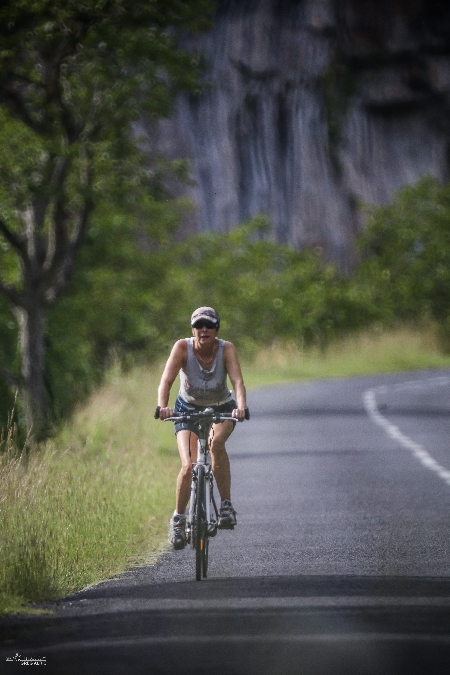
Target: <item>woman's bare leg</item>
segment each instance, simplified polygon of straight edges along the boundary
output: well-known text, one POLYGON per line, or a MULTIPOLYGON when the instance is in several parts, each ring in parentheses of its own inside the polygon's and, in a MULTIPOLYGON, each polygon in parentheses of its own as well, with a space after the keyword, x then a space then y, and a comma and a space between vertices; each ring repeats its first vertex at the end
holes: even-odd
POLYGON ((190 497, 190 492, 192 472, 192 463, 197 461, 197 442, 198 438, 196 434, 187 430, 180 430, 177 435, 177 443, 182 465, 177 479, 176 496, 176 512, 179 514, 184 514, 190 497))
POLYGON ((210 437, 210 448, 212 460, 212 468, 217 486, 220 494, 221 500, 231 500, 230 491, 231 493, 231 478, 229 458, 226 450, 225 443, 234 428, 234 423, 230 421, 214 424, 211 430, 210 437))

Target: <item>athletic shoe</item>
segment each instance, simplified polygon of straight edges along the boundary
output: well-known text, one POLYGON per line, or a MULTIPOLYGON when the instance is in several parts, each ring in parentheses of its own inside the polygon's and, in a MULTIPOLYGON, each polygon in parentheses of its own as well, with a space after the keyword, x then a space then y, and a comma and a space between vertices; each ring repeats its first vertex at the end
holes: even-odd
POLYGON ((231 501, 227 500, 222 500, 220 508, 218 529, 233 529, 237 523, 236 516, 236 512, 232 506, 231 501))
POLYGON ((186 543, 186 517, 183 515, 175 515, 171 517, 168 536, 168 541, 173 545, 174 550, 180 550, 184 548, 186 543))

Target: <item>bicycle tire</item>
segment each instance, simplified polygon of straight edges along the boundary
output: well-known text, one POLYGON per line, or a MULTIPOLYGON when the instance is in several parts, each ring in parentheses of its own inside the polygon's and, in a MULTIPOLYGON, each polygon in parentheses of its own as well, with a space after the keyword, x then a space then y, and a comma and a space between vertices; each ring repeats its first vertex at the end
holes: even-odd
POLYGON ((209 542, 209 538, 210 537, 206 536, 205 539, 202 558, 202 574, 203 578, 207 578, 208 566, 208 562, 209 542))
MULTIPOLYGON (((210 529, 210 523, 207 522, 206 517, 206 489, 205 491, 205 497, 204 501, 205 505, 205 542, 203 551, 202 564, 202 574, 205 579, 207 577, 208 569, 209 545, 209 540, 211 536, 215 536, 216 530, 213 533, 210 529)), ((210 512, 212 515, 213 503, 213 484, 212 477, 210 477, 210 489, 209 494, 210 508, 210 512)))
POLYGON ((196 580, 200 581, 202 577, 203 567, 204 552, 207 539, 206 535, 204 502, 205 488, 205 467, 202 465, 198 465, 197 470, 197 497, 194 512, 195 547, 196 553, 196 580))

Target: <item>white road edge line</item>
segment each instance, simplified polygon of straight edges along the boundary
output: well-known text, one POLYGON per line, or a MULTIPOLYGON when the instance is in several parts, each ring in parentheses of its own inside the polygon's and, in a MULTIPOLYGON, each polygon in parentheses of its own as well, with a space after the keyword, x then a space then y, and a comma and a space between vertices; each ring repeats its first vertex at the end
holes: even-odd
MULTIPOLYGON (((412 440, 402 433, 398 427, 392 423, 379 412, 376 400, 376 391, 385 392, 390 387, 384 386, 380 386, 379 388, 367 390, 364 394, 364 406, 370 418, 374 423, 383 428, 388 435, 412 453, 413 456, 421 462, 423 466, 437 474, 446 484, 450 486, 450 471, 437 462, 424 447, 412 440)), ((400 386, 396 384, 396 388, 409 388, 422 386, 427 384, 442 385, 449 383, 449 378, 443 377, 439 378, 430 378, 424 381, 417 381, 404 383, 400 386)))

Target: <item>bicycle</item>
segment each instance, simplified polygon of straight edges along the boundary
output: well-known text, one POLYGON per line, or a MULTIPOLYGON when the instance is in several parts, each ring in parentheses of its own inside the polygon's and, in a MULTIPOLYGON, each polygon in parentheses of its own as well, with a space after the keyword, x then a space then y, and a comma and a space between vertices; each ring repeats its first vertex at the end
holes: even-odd
MULTIPOLYGON (((194 411, 167 418, 163 421, 182 422, 195 421, 198 439, 197 448, 197 462, 193 465, 189 511, 186 527, 186 539, 196 551, 196 581, 207 577, 208 568, 209 540, 217 534, 219 515, 214 496, 214 479, 210 459, 208 443, 209 432, 212 424, 229 420, 238 421, 229 413, 215 413, 212 407, 201 411, 194 411)), ((245 419, 250 420, 250 415, 247 406, 245 412, 245 419)), ((155 419, 159 419, 160 406, 155 411, 155 419)), ((228 529, 234 529, 233 525, 228 529)))

